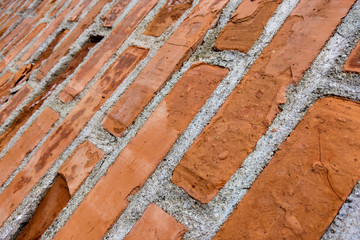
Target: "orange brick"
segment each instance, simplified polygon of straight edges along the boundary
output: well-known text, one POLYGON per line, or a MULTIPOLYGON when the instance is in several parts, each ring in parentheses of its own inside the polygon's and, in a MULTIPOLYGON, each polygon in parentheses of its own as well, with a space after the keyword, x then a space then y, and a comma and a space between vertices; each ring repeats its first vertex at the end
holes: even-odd
POLYGON ((0 77, 0 92, 2 92, 2 88, 4 85, 5 84, 9 81, 7 80, 10 80, 13 75, 10 71, 8 71, 0 77))
POLYGON ((30 86, 26 85, 20 89, 6 104, 0 111, 0 125, 4 123, 4 122, 11 113, 29 96, 32 91, 32 89, 30 86))
POLYGON ((18 173, 10 184, 0 195, 0 227, 4 222, 22 201, 35 185, 47 171, 60 155, 75 138, 106 100, 135 67, 139 61, 143 59, 147 53, 147 50, 135 47, 131 47, 122 54, 117 61, 104 75, 88 92, 50 136, 35 153, 30 159, 26 167, 18 173))
POLYGON ((41 80, 62 57, 66 55, 68 51, 74 42, 83 32, 86 29, 93 23, 93 21, 100 12, 102 9, 110 0, 101 0, 103 1, 98 1, 96 4, 76 26, 67 37, 55 51, 47 60, 42 66, 39 70, 37 77, 38 80, 41 80))
POLYGON ((185 129, 224 76, 228 73, 227 69, 201 63, 192 66, 178 82, 172 91, 168 94, 151 115, 142 128, 124 149, 117 158, 114 164, 110 166, 105 176, 101 178, 75 211, 65 225, 57 234, 54 239, 101 239, 126 207, 128 204, 127 197, 142 186, 165 156, 180 135, 185 129))
POLYGON ((5 49, 3 48, 12 41, 19 33, 23 31, 24 28, 28 26, 32 19, 28 18, 24 18, 20 24, 14 29, 5 37, 0 41, 0 49, 5 49))
POLYGON ((69 193, 72 197, 74 195, 84 181, 89 175, 93 169, 96 163, 104 157, 104 153, 100 150, 95 147, 90 141, 86 141, 80 145, 61 167, 57 172, 66 180, 69 193))
POLYGON ((248 192, 222 227, 214 239, 239 239, 320 239, 338 212, 340 208, 360 178, 360 163, 359 159, 360 149, 360 103, 334 98, 327 98, 318 101, 309 111, 301 122, 282 145, 268 165, 257 179, 248 192))
POLYGON ((5 25, 1 27, 0 32, 0 37, 2 37, 2 36, 16 21, 21 17, 17 15, 17 16, 14 17, 9 20, 5 25))
POLYGON ((264 0, 260 1, 248 0, 244 0, 239 6, 231 18, 229 22, 224 28, 219 35, 215 44, 215 48, 219 50, 237 50, 243 52, 248 52, 260 35, 267 22, 274 13, 277 8, 282 1, 283 0, 264 0))
POLYGON ((38 239, 53 222, 61 211, 67 204, 70 199, 75 193, 92 170, 95 165, 104 155, 102 151, 96 148, 93 144, 88 141, 86 141, 80 145, 74 152, 65 162, 59 170, 57 177, 53 185, 40 204, 30 221, 26 226, 17 239, 38 239))
POLYGON ((118 0, 107 13, 104 17, 103 20, 104 23, 103 24, 104 27, 112 27, 113 23, 114 23, 118 16, 120 16, 123 11, 130 1, 131 0, 118 0))
MULTIPOLYGON (((49 13, 49 17, 54 17, 58 14, 60 9, 64 6, 67 1, 68 0, 60 0, 55 8, 53 8, 53 10, 49 13)), ((69 4, 72 5, 72 3, 69 4)))
POLYGON ((35 111, 41 107, 43 102, 44 102, 57 86, 65 80, 67 76, 72 74, 76 67, 82 62, 84 58, 91 49, 97 42, 90 42, 85 44, 81 49, 70 62, 67 67, 45 90, 38 96, 25 106, 24 110, 20 113, 16 119, 12 122, 7 131, 3 133, 0 137, 0 151, 5 147, 18 130, 32 115, 35 111))
POLYGON ((355 0, 335 0, 325 4, 320 0, 301 0, 272 41, 232 93, 215 116, 192 145, 173 173, 173 182, 184 189, 193 197, 203 203, 208 203, 225 184, 241 165, 243 161, 254 149, 258 141, 263 135, 279 111, 278 105, 286 101, 285 96, 286 88, 292 83, 298 83, 302 78, 305 71, 312 63, 341 20, 347 13, 355 0))
POLYGON ((179 69, 184 62, 189 58, 191 54, 202 41, 207 31, 211 28, 218 18, 222 9, 229 0, 216 0, 208 1, 202 0, 194 9, 169 39, 159 50, 130 86, 126 92, 124 93, 105 118, 103 124, 104 128, 115 136, 120 136, 128 126, 130 126, 138 115, 175 71, 179 69))
POLYGON ((26 36, 26 38, 21 41, 12 51, 8 53, 4 59, 0 62, 0 72, 24 49, 33 39, 34 38, 45 28, 47 24, 45 23, 40 23, 30 34, 26 36))
POLYGON ((343 68, 343 71, 351 72, 355 72, 360 73, 360 41, 359 41, 356 46, 355 48, 350 55, 343 68))
POLYGON ((140 239, 155 240, 182 240, 187 228, 180 223, 173 217, 169 215, 160 208, 154 204, 150 204, 139 221, 136 223, 130 232, 123 240, 136 240, 140 239))
POLYGON ((166 4, 164 5, 160 11, 150 23, 143 34, 157 37, 159 36, 166 30, 176 21, 182 16, 184 12, 192 6, 192 4, 193 0, 180 0, 178 1, 168 0, 166 4))
POLYGON ((59 99, 64 102, 70 101, 82 91, 91 80, 109 59, 113 54, 122 44, 147 14, 155 5, 157 2, 157 0, 141 0, 134 6, 132 10, 120 24, 112 31, 110 35, 102 44, 96 51, 85 63, 72 79, 66 86, 60 94, 59 99))
POLYGON ((81 15, 87 8, 92 1, 93 0, 84 0, 80 5, 74 12, 68 20, 69 21, 76 22, 80 19, 79 18, 81 15))
POLYGON ((32 151, 40 141, 52 127, 57 120, 59 119, 59 115, 50 108, 46 108, 39 116, 34 122, 24 133, 19 139, 13 147, 0 159, 0 185, 2 185, 16 168, 20 165, 21 161, 26 157, 26 155, 32 151))

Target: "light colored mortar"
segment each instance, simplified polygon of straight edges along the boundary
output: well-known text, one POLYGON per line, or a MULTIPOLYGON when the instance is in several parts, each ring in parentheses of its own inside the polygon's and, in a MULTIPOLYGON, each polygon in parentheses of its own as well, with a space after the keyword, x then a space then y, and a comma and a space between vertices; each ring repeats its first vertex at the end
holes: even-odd
MULTIPOLYGON (((169 92, 178 80, 195 61, 203 61, 216 65, 228 67, 231 71, 215 91, 144 186, 136 195, 131 197, 131 203, 107 235, 105 239, 120 239, 124 237, 139 218, 150 202, 154 202, 190 229, 185 239, 210 239, 216 232, 265 166, 270 160, 277 148, 286 138, 296 126, 310 106, 319 98, 326 95, 337 95, 360 101, 360 77, 354 74, 347 76, 341 72, 341 67, 359 37, 360 5, 359 1, 340 27, 337 34, 331 39, 298 86, 291 86, 287 97, 288 101, 269 129, 277 128, 276 132, 269 131, 261 138, 255 150, 245 161, 242 166, 214 199, 207 205, 200 204, 171 182, 171 173, 194 140, 214 115, 243 76, 272 38, 299 0, 285 0, 268 24, 263 33, 247 55, 233 51, 214 52, 212 47, 218 34, 242 0, 233 0, 227 5, 216 27, 207 34, 204 43, 184 65, 167 83, 124 134, 119 138, 114 137, 101 128, 101 122, 107 112, 125 91, 144 67, 168 38, 176 29, 191 10, 191 9, 161 36, 157 38, 142 35, 147 25, 165 3, 165 0, 161 0, 93 79, 83 92, 72 103, 62 104, 57 98, 60 92, 80 68, 82 64, 60 85, 20 130, 0 155, 0 157, 9 149, 45 108, 49 106, 60 113, 61 118, 56 125, 60 123, 89 89, 128 46, 135 45, 151 48, 148 56, 144 59, 106 102, 51 168, 7 221, 0 230, 0 239, 10 239, 18 234, 20 225, 29 219, 53 181, 57 170, 79 144, 88 139, 108 155, 98 163, 89 177, 45 234, 42 239, 51 239, 69 217, 86 195, 115 160, 119 153, 134 136, 159 103, 169 92)), ((34 73, 29 83, 34 89, 31 100, 44 89, 46 83, 53 80, 57 72, 65 66, 92 34, 108 36, 112 30, 102 27, 101 18, 116 1, 112 1, 103 10, 92 25, 74 43, 68 55, 63 58, 40 83, 34 80, 34 73)), ((359 219, 349 208, 360 208, 358 189, 349 197, 353 204, 345 204, 340 212, 341 218, 337 218, 329 229, 340 239, 350 239, 357 234, 359 219)), ((63 23, 51 36, 36 54, 34 60, 43 51, 61 29, 75 27, 77 23, 63 23)), ((6 125, 14 119, 29 100, 23 103, 2 127, 1 132, 7 129, 6 125)), ((133 0, 114 24, 116 25, 121 21, 137 1, 133 0)), ((25 160, 4 185, 8 185, 18 171, 24 167, 36 148, 25 160)), ((101 43, 93 48, 83 62, 99 47, 101 43)), ((328 230, 323 239, 335 239, 330 236, 328 230)), ((196 0, 193 5, 200 1, 196 0)))

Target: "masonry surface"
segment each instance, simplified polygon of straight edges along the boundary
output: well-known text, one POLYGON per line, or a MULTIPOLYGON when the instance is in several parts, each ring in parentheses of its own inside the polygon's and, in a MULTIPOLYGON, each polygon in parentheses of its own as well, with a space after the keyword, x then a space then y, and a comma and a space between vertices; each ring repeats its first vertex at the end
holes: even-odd
POLYGON ((0 6, 0 239, 252 239, 360 239, 360 0, 44 0, 3 0, 0 6))

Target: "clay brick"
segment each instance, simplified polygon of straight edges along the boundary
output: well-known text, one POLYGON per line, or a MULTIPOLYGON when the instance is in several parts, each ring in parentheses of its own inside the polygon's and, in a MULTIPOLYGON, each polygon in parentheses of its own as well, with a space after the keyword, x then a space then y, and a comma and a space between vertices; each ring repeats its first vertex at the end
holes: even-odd
POLYGON ((131 0, 118 0, 111 8, 104 17, 103 20, 103 26, 106 27, 112 27, 113 24, 117 18, 117 17, 121 15, 123 11, 130 1, 131 0))
POLYGON ((143 59, 147 53, 146 49, 131 47, 126 50, 110 68, 99 81, 96 82, 93 86, 62 122, 35 153, 30 159, 26 167, 18 173, 10 184, 0 195, 0 227, 4 222, 22 201, 35 185, 47 171, 60 155, 75 138, 106 100, 135 67, 139 61, 143 59))
POLYGON ((93 144, 88 141, 83 142, 65 162, 58 171, 59 176, 57 176, 55 182, 38 207, 30 221, 18 237, 17 239, 38 239, 53 222, 61 211, 67 204, 70 199, 75 193, 92 170, 95 165, 104 155, 102 151, 96 148, 93 144))
POLYGON ((8 71, 0 77, 0 91, 2 91, 2 90, 1 86, 2 88, 5 83, 6 85, 6 82, 12 78, 13 74, 9 71, 8 71))
POLYGON ((45 28, 47 24, 45 23, 40 23, 31 33, 27 35, 25 39, 24 39, 17 45, 15 49, 14 49, 6 55, 6 56, 0 63, 0 72, 24 49, 41 31, 45 28))
POLYGON ((86 29, 91 25, 96 17, 100 12, 104 6, 112 0, 103 0, 96 3, 96 4, 86 15, 77 25, 71 32, 68 36, 47 60, 42 66, 39 71, 36 77, 40 81, 62 57, 66 55, 68 51, 74 42, 83 32, 86 29))
POLYGON ((6 104, 0 111, 0 125, 4 123, 4 122, 11 113, 29 96, 32 91, 32 89, 30 86, 26 85, 20 89, 6 104))
POLYGON ((17 16, 14 17, 9 20, 5 25, 1 27, 0 32, 0 37, 2 37, 2 36, 16 21, 21 17, 17 15, 17 16))
POLYGON ((274 13, 277 8, 282 1, 283 0, 244 0, 239 6, 232 17, 228 23, 221 32, 218 37, 214 47, 219 50, 236 50, 247 53, 258 38, 263 30, 267 22, 274 13))
MULTIPOLYGON (((53 10, 49 13, 49 17, 55 17, 58 13, 61 8, 66 4, 67 0, 60 0, 57 5, 57 6, 53 8, 53 10)), ((70 4, 72 5, 72 1, 70 4)))
POLYGON ((2 185, 16 168, 17 168, 26 155, 32 151, 40 141, 52 127, 59 118, 59 115, 50 108, 46 108, 39 116, 34 122, 24 133, 19 139, 16 143, 0 160, 0 185, 2 185))
POLYGON ((351 0, 336 0, 324 3, 319 0, 301 0, 267 48, 263 52, 246 75, 228 98, 215 116, 192 145, 173 173, 173 182, 184 189, 191 196, 203 203, 208 203, 225 184, 241 165, 243 161, 254 149, 258 141, 263 135, 279 111, 278 105, 286 101, 285 97, 286 89, 291 83, 298 83, 302 78, 305 71, 311 64, 335 29, 337 25, 346 14, 355 1, 351 0))
POLYGON ((142 186, 165 156, 180 135, 185 129, 213 91, 228 72, 226 69, 201 63, 193 66, 189 69, 154 111, 141 129, 120 154, 112 166, 110 166, 105 176, 101 178, 81 203, 64 226, 57 234, 54 239, 98 239, 102 238, 126 207, 128 203, 127 198, 142 186))
POLYGON ((0 49, 4 49, 4 47, 8 45, 19 33, 23 31, 24 28, 28 26, 32 19, 28 18, 24 18, 21 23, 7 35, 0 41, 0 49))
POLYGON ((360 73, 360 41, 359 41, 356 46, 355 48, 350 55, 343 68, 343 71, 350 72, 355 72, 360 73))
POLYGON ((229 218, 222 227, 214 239, 232 239, 234 235, 239 239, 320 239, 338 212, 340 208, 360 178, 360 161, 358 160, 360 152, 360 103, 347 100, 329 97, 318 101, 309 111, 301 122, 282 145, 273 158, 255 182, 229 218))
POLYGON ((218 18, 222 9, 229 0, 217 0, 207 1, 203 0, 198 4, 184 21, 163 46, 159 50, 126 91, 121 97, 108 114, 104 120, 103 127, 115 136, 120 136, 128 126, 130 126, 138 115, 154 96, 175 71, 179 69, 184 62, 189 58, 192 53, 202 41, 207 31, 211 28, 218 18))
POLYGON ((24 229, 16 239, 19 240, 40 239, 42 235, 51 224, 55 220, 58 215, 67 204, 71 197, 68 191, 66 182, 61 176, 57 176, 54 183, 51 187, 42 201, 39 205, 31 219, 24 229))
POLYGON ((73 22, 77 22, 79 19, 79 18, 81 15, 87 8, 92 1, 93 0, 84 0, 80 5, 74 12, 68 20, 69 21, 73 22))
POLYGON ((139 221, 136 223, 130 232, 123 240, 136 240, 140 239, 155 240, 182 240, 187 228, 180 223, 176 221, 176 219, 168 214, 160 208, 154 204, 150 204, 139 221))
POLYGON ((89 175, 93 169, 96 163, 104 157, 104 153, 100 150, 95 147, 91 142, 86 141, 80 145, 61 167, 58 172, 66 181, 70 195, 73 196, 79 188, 84 181, 89 175))
POLYGON ((26 106, 16 119, 12 122, 7 131, 0 136, 0 151, 5 147, 18 130, 32 115, 42 104, 59 84, 63 82, 67 77, 67 76, 72 74, 76 67, 82 62, 84 58, 91 49, 97 42, 95 40, 94 42, 90 42, 84 45, 81 49, 70 62, 67 67, 40 95, 35 98, 29 103, 26 106))
POLYGON ((193 0, 182 0, 176 1, 172 0, 168 0, 166 4, 164 5, 160 11, 150 23, 143 34, 157 37, 159 36, 166 30, 176 21, 182 16, 184 12, 192 6, 192 4, 193 0))
POLYGON ((120 24, 112 31, 110 35, 102 44, 96 51, 85 63, 72 79, 66 86, 60 94, 59 98, 62 102, 66 102, 70 101, 82 91, 91 80, 103 66, 110 58, 113 54, 122 44, 147 14, 155 5, 157 2, 157 0, 141 0, 134 6, 132 10, 120 24))

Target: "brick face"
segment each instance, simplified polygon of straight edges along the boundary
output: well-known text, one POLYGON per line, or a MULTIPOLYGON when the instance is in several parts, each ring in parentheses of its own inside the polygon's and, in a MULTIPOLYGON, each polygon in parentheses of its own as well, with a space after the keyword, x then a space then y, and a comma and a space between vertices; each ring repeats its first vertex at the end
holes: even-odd
POLYGON ((209 124, 190 148, 175 170, 173 176, 173 182, 184 189, 193 197, 203 203, 208 203, 218 192, 241 165, 243 161, 253 150, 257 142, 267 129, 279 111, 278 105, 284 102, 286 88, 292 83, 299 83, 305 71, 311 64, 335 29, 341 19, 348 12, 354 1, 332 1, 325 5, 320 1, 301 0, 268 47, 264 51, 209 124))
POLYGON ((117 158, 115 162, 108 170, 106 175, 98 181, 96 185, 78 207, 64 227, 56 234, 55 239, 97 239, 103 236, 126 207, 128 203, 127 199, 134 189, 139 189, 162 160, 173 144, 192 119, 223 77, 227 74, 227 70, 222 68, 200 63, 193 66, 179 81, 174 87, 170 94, 166 96, 149 118, 142 128, 117 158))
POLYGON ((231 239, 235 236, 240 239, 320 239, 360 177, 359 147, 360 125, 359 119, 360 113, 360 103, 334 98, 326 98, 316 102, 293 132, 281 146, 271 161, 258 178, 227 221, 222 227, 214 239, 231 239))
POLYGON ((360 41, 359 41, 346 62, 343 68, 343 71, 351 72, 355 72, 360 73, 360 41))
POLYGON ((130 2, 130 0, 118 0, 107 13, 104 17, 103 20, 103 26, 106 27, 112 27, 113 24, 117 18, 117 17, 121 15, 125 8, 130 2))

